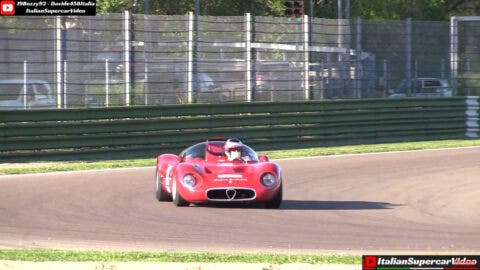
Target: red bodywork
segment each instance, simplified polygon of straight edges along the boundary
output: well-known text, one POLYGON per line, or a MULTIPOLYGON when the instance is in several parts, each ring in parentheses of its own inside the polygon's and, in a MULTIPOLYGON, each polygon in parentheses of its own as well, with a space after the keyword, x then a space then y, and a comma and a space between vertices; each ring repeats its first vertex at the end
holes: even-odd
POLYGON ((237 202, 241 201, 264 202, 272 204, 270 208, 279 208, 282 198, 282 183, 280 167, 265 156, 258 156, 252 149, 244 144, 246 157, 241 160, 229 161, 223 151, 224 139, 214 139, 192 146, 183 151, 180 155, 168 154, 163 154, 157 157, 157 168, 156 191, 158 195, 159 189, 163 192, 162 196, 156 196, 160 200, 167 200, 173 198, 176 203, 175 197, 179 195, 186 205, 190 203, 219 202, 237 202), (261 181, 262 176, 268 173, 272 180, 266 185, 261 181), (190 182, 186 184, 184 179, 186 175, 194 176, 195 185, 190 182))

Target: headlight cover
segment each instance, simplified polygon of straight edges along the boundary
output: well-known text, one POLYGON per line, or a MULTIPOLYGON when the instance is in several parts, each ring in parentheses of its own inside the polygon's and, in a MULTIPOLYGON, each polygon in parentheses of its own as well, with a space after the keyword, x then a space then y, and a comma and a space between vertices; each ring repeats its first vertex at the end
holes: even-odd
POLYGON ((191 174, 187 174, 183 176, 182 181, 183 184, 188 187, 194 187, 196 185, 196 181, 195 177, 191 174))
POLYGON ((263 185, 268 188, 270 188, 272 187, 276 184, 277 180, 275 176, 271 173, 266 173, 264 174, 263 174, 260 180, 261 180, 262 185, 263 185))

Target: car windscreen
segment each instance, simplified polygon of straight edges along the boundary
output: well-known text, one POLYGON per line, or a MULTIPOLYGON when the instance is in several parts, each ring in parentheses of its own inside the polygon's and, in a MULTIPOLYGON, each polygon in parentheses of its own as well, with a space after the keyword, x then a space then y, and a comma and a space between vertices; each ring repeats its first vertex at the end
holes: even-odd
POLYGON ((188 158, 198 158, 205 159, 206 143, 199 143, 188 148, 181 152, 180 155, 182 158, 184 160, 188 158))
POLYGON ((6 83, 8 84, 0 84, 0 101, 18 100, 18 97, 22 95, 23 84, 10 84, 6 83))
POLYGON ((249 147, 245 145, 243 145, 242 150, 242 157, 244 157, 244 159, 249 161, 253 161, 257 162, 258 160, 258 156, 256 152, 252 149, 249 147))
MULTIPOLYGON (((226 156, 223 150, 224 149, 225 141, 209 141, 206 146, 206 150, 210 155, 220 157, 226 157, 226 156)), ((254 162, 258 161, 258 156, 254 150, 248 146, 244 144, 243 144, 241 148, 241 157, 246 161, 250 161, 254 162)))
POLYGON ((447 84, 448 83, 443 82, 440 80, 424 80, 423 83, 423 85, 419 83, 419 85, 417 88, 417 92, 420 93, 438 93, 445 89, 447 84))
POLYGON ((424 83, 424 87, 441 87, 442 85, 440 81, 436 80, 425 80, 424 83))
POLYGON ((394 91, 396 93, 405 93, 407 88, 407 82, 406 80, 402 80, 396 87, 394 91))

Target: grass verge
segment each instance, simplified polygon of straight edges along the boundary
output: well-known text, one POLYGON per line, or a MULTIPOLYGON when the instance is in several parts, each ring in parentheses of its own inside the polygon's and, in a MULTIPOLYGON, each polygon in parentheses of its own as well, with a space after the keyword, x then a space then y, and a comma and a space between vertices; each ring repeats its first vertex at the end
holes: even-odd
MULTIPOLYGON (((450 140, 396 143, 346 146, 309 148, 290 150, 262 151, 263 154, 267 154, 272 159, 333 155, 346 154, 367 153, 414 150, 463 147, 480 146, 480 139, 472 139, 470 140, 450 140)), ((112 160, 100 161, 76 161, 54 162, 15 163, 8 163, 0 164, 0 175, 35 173, 40 173, 62 171, 70 171, 117 168, 155 166, 155 157, 144 159, 112 160)))
POLYGON ((252 254, 248 253, 244 254, 206 253, 159 252, 132 252, 96 251, 71 251, 61 250, 35 249, 33 250, 0 250, 0 260, 25 261, 41 262, 52 261, 85 262, 85 261, 96 262, 179 262, 186 263, 190 262, 209 263, 265 263, 276 264, 299 263, 322 264, 361 264, 361 256, 353 255, 298 255, 276 254, 252 254))

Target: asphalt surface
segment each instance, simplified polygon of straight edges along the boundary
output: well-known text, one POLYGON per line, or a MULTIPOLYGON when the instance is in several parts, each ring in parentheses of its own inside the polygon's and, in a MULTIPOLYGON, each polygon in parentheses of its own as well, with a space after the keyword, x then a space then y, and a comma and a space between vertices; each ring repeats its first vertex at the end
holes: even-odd
POLYGON ((366 253, 386 252, 407 253, 479 253, 480 247, 480 148, 458 149, 308 158, 276 161, 282 166, 284 182, 284 202, 281 210, 264 209, 260 206, 192 206, 184 208, 175 207, 171 202, 157 202, 154 196, 154 167, 147 168, 43 174, 0 177, 0 248, 54 248, 175 251, 264 252, 315 253, 319 252, 366 253))

